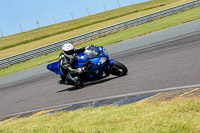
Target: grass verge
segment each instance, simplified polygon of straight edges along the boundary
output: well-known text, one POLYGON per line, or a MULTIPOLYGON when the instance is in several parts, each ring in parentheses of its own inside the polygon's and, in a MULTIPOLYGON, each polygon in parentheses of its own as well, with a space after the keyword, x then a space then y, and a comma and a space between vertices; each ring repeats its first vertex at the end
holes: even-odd
POLYGON ((138 17, 151 13, 171 7, 185 3, 192 0, 154 0, 147 2, 143 3, 120 8, 113 10, 97 14, 91 15, 90 16, 77 19, 45 27, 43 27, 29 31, 9 36, 1 38, 0 39, 0 58, 4 58, 9 56, 23 52, 39 47, 49 44, 75 36, 92 31, 108 26, 125 21, 138 17))
POLYGON ((195 133, 200 133, 200 100, 190 98, 192 99, 186 99, 176 100, 168 102, 161 102, 144 104, 139 106, 135 104, 126 105, 118 106, 104 106, 97 108, 89 108, 66 112, 61 112, 56 114, 52 114, 37 116, 30 117, 21 119, 17 119, 9 122, 0 122, 0 132, 49 132, 110 132, 123 132, 127 133, 138 132, 150 132, 154 133, 159 132, 177 132, 186 133, 190 132, 195 133))
MULTIPOLYGON (((160 19, 135 27, 130 28, 104 37, 99 38, 95 40, 90 41, 86 43, 84 43, 75 47, 81 47, 86 46, 90 44, 98 45, 99 46, 103 46, 111 44, 117 42, 125 40, 131 38, 146 34, 151 32, 170 27, 176 25, 184 23, 190 21, 195 20, 200 18, 199 13, 200 15, 200 7, 199 7, 192 9, 176 14, 160 19)), ((11 73, 26 69, 32 67, 58 59, 58 54, 59 56, 60 51, 56 51, 56 52, 43 56, 33 59, 23 62, 10 66, 6 68, 0 69, 0 76, 6 75, 11 73)))
MULTIPOLYGON (((0 50, 2 50, 20 45, 30 42, 38 40, 52 36, 60 34, 66 32, 72 31, 72 30, 80 28, 98 23, 105 21, 128 15, 133 13, 138 12, 145 10, 148 10, 153 8, 160 7, 173 2, 173 0, 162 1, 162 3, 161 0, 154 0, 154 2, 150 1, 150 3, 148 4, 142 4, 143 6, 136 10, 135 5, 125 7, 118 9, 113 10, 106 12, 96 14, 89 17, 86 17, 73 20, 52 25, 35 29, 34 30, 22 33, 18 33, 23 37, 20 39, 16 39, 12 40, 12 45, 10 41, 6 41, 8 40, 9 37, 15 37, 18 35, 13 35, 6 37, 7 39, 4 39, 4 38, 0 40, 1 43, 0 50)), ((179 0, 175 0, 177 1, 179 0)))

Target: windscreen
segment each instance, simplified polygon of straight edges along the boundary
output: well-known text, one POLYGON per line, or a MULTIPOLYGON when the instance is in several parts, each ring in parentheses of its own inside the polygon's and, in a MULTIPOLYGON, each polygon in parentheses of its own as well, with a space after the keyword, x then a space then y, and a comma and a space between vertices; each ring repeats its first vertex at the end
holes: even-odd
POLYGON ((100 55, 100 52, 94 48, 90 46, 91 47, 87 47, 84 53, 86 53, 90 59, 91 58, 96 57, 100 55))

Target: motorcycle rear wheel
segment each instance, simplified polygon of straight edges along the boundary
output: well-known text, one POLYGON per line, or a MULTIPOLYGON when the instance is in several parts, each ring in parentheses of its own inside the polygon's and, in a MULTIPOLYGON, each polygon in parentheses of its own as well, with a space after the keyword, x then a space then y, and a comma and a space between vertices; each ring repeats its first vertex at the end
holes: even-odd
POLYGON ((118 76, 122 76, 126 75, 128 71, 127 67, 123 64, 117 61, 114 61, 114 62, 110 68, 110 74, 118 76))

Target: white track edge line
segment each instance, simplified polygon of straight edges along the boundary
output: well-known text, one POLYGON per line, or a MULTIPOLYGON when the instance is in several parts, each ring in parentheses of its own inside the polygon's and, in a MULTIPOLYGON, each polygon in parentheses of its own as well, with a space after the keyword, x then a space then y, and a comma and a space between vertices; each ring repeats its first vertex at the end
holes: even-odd
POLYGON ((109 99, 122 97, 136 95, 142 94, 153 93, 157 93, 161 92, 170 91, 189 88, 199 87, 200 85, 200 84, 195 84, 197 85, 192 85, 184 86, 174 87, 162 89, 152 90, 139 92, 124 94, 113 96, 101 98, 89 100, 78 102, 71 103, 67 104, 60 105, 49 107, 38 109, 27 111, 16 113, 8 115, 2 116, 0 116, 1 118, 4 117, 4 118, 7 117, 11 117, 16 115, 20 115, 22 114, 34 112, 38 111, 51 109, 56 108, 67 106, 69 106, 77 104, 85 103, 95 101, 105 100, 109 99))

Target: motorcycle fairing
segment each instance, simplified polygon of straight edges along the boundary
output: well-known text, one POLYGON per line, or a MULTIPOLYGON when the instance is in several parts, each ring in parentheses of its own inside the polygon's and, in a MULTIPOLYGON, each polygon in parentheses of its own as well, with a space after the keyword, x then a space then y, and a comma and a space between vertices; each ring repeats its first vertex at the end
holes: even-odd
POLYGON ((109 60, 108 61, 108 66, 110 66, 115 62, 113 61, 115 60, 111 59, 109 60))
POLYGON ((47 65, 47 69, 57 74, 63 75, 62 71, 60 70, 59 61, 57 61, 52 63, 51 63, 47 65))
MULTIPOLYGON (((92 62, 93 65, 92 65, 90 69, 85 72, 88 73, 88 77, 90 74, 90 78, 93 79, 98 79, 99 74, 104 70, 107 70, 109 65, 110 67, 113 63, 115 61, 111 59, 110 60, 108 56, 102 53, 103 51, 103 47, 93 47, 96 49, 101 53, 99 56, 91 58, 90 59, 86 53, 78 53, 75 57, 75 65, 76 67, 80 67, 84 65, 85 65, 86 61, 88 61, 92 62), (99 64, 99 61, 103 58, 107 58, 107 61, 102 64, 99 64)), ((47 69, 57 74, 63 75, 62 71, 60 70, 59 61, 57 61, 52 63, 51 63, 47 65, 47 69)), ((107 76, 109 76, 109 74, 104 75, 107 76)))
POLYGON ((75 57, 75 67, 80 67, 84 65, 85 65, 86 62, 88 58, 88 55, 84 53, 78 53, 75 57))

